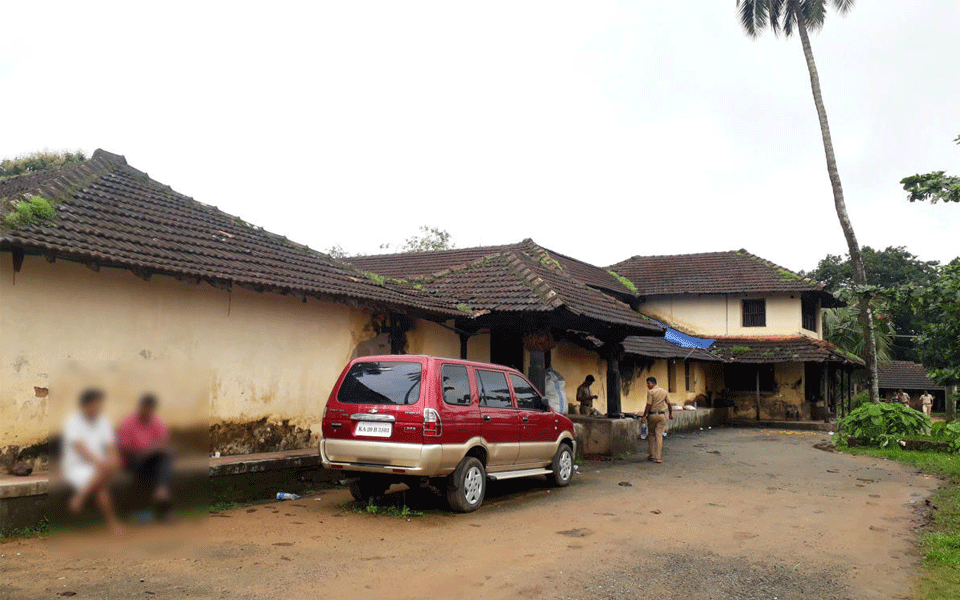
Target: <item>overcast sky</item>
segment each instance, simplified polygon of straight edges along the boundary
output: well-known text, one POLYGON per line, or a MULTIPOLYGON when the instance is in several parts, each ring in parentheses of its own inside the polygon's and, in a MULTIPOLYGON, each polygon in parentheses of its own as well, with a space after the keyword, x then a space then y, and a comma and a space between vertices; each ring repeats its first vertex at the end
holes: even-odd
MULTIPOLYGON (((38 149, 104 149, 125 155, 130 164, 187 195, 320 250, 338 244, 354 252, 376 252, 382 242, 399 242, 425 223, 449 230, 458 246, 514 242, 530 236, 546 247, 604 266, 635 254, 668 254, 744 248, 795 270, 812 268, 824 254, 846 252, 824 164, 820 135, 799 39, 749 39, 740 31, 734 0, 601 2, 197 2, 37 2, 5 2, 0 40, 0 158, 38 149)), ((960 132, 960 2, 949 0, 861 0, 846 18, 833 14, 813 40, 847 201, 861 245, 904 245, 925 259, 948 260, 960 254, 960 206, 910 204, 898 181, 906 175, 938 169, 960 173, 960 148, 951 142, 960 132)))

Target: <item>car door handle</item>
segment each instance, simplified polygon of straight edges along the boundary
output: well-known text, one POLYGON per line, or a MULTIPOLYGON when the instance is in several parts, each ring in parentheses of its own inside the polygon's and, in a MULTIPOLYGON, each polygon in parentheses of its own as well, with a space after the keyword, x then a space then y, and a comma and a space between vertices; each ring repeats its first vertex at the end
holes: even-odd
POLYGON ((529 422, 529 417, 527 416, 523 416, 522 419, 523 422, 525 423, 529 422))
POLYGON ((489 415, 484 415, 483 418, 484 421, 489 421, 491 420, 491 416, 489 415))

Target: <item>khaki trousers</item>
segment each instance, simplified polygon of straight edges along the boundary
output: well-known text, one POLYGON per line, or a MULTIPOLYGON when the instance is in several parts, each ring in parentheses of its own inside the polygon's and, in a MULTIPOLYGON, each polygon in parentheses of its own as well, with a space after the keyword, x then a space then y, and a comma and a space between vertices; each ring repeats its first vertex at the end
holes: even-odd
POLYGON ((648 434, 648 454, 655 459, 661 459, 663 441, 663 433, 665 429, 666 419, 666 415, 655 414, 651 414, 647 416, 648 434))

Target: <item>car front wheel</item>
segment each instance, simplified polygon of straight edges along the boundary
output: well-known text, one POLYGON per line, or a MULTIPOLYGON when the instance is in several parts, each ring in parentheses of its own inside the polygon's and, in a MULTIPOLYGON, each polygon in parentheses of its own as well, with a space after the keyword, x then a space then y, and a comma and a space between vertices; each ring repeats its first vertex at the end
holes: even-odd
POLYGON ((552 463, 552 472, 548 477, 550 483, 558 487, 563 487, 569 484, 574 470, 573 459, 571 448, 566 444, 561 444, 554 457, 552 463))
POLYGON ((449 478, 447 488, 447 500, 452 510, 465 513, 475 511, 483 501, 486 489, 486 473, 483 465, 477 458, 468 456, 463 459, 449 478))

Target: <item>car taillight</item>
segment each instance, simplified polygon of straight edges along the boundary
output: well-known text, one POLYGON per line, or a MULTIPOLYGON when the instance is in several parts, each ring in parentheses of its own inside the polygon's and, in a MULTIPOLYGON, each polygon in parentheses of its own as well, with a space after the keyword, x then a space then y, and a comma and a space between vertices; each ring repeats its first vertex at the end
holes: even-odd
POLYGON ((425 407, 423 415, 423 432, 424 436, 441 436, 442 426, 439 413, 434 409, 425 407))

